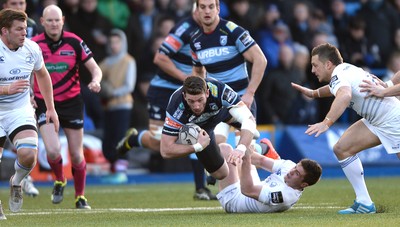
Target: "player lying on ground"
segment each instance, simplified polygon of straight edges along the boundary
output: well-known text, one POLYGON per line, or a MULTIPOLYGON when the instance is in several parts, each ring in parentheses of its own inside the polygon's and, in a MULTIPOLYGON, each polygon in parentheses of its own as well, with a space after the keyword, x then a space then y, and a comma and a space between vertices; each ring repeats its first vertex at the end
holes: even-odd
MULTIPOLYGON (((322 168, 317 162, 309 159, 303 159, 297 164, 289 160, 275 160, 260 154, 256 152, 254 146, 249 146, 242 159, 236 166, 228 162, 229 174, 225 179, 219 181, 219 192, 217 197, 222 206, 227 213, 263 213, 282 212, 291 208, 300 198, 304 189, 318 182, 322 173, 322 168), (261 181, 255 166, 271 172, 271 175, 261 181)), ((222 154, 226 160, 229 160, 233 150, 232 146, 225 143, 219 145, 222 154)), ((269 142, 269 149, 274 149, 269 142)))

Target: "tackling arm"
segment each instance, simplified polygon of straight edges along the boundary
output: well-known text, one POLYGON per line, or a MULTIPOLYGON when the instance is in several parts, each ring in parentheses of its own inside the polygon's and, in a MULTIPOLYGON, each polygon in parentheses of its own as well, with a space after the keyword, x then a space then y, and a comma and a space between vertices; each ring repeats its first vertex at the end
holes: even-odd
POLYGON ((254 148, 253 146, 248 149, 247 150, 242 160, 242 164, 240 174, 240 182, 241 190, 242 194, 255 199, 258 200, 260 193, 262 189, 262 187, 263 186, 254 184, 253 178, 251 174, 252 170, 252 168, 256 168, 252 165, 252 161, 253 157, 252 156, 254 152, 254 148))

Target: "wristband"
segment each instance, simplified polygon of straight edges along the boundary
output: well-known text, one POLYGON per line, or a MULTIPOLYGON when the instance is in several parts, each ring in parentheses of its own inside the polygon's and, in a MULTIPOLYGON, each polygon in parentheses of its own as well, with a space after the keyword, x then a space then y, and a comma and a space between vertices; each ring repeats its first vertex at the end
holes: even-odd
POLYGON ((195 153, 201 152, 204 148, 203 147, 200 143, 195 143, 197 144, 192 145, 195 151, 195 153))
POLYGON ((385 82, 387 85, 387 87, 392 87, 394 85, 392 80, 389 80, 385 82))
POLYGON ((324 120, 325 124, 329 127, 332 126, 334 122, 327 117, 326 116, 324 120))
POLYGON ((322 97, 320 95, 319 87, 317 90, 318 98, 322 97))
POLYGON ((243 144, 239 144, 236 148, 236 149, 241 151, 242 153, 246 153, 245 152, 247 149, 245 145, 243 144))

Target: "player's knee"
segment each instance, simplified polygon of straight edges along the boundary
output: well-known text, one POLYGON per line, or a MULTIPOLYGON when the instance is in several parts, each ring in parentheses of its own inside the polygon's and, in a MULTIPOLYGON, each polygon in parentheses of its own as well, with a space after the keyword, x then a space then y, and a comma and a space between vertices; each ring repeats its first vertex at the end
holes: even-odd
POLYGON ((220 150, 222 154, 225 159, 227 158, 230 152, 232 152, 232 150, 233 150, 231 145, 226 143, 221 143, 219 144, 220 150))
POLYGON ((221 180, 228 176, 229 172, 229 170, 228 166, 226 162, 224 162, 224 164, 216 171, 212 173, 211 172, 211 176, 212 176, 217 179, 220 180, 221 180))
POLYGON ((334 153, 338 159, 338 160, 342 160, 350 156, 349 154, 349 150, 345 148, 342 144, 338 142, 338 143, 335 144, 333 148, 334 153))

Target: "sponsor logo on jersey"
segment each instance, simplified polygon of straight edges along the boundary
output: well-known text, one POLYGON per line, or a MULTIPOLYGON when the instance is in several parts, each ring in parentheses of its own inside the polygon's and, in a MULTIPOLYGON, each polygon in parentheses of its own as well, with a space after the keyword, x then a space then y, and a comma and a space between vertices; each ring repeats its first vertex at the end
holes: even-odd
POLYGON ((29 64, 33 64, 34 62, 34 60, 31 54, 25 58, 25 62, 29 64))
POLYGON ((269 195, 271 195, 271 202, 274 203, 281 203, 285 202, 283 200, 283 196, 281 191, 277 191, 279 192, 273 192, 269 195))
POLYGON ((247 47, 248 46, 253 43, 254 40, 253 39, 248 32, 244 32, 246 33, 243 33, 241 37, 239 37, 239 39, 242 43, 243 45, 247 47))
POLYGON ((182 116, 183 112, 183 110, 179 108, 176 110, 175 111, 173 114, 173 117, 176 119, 178 119, 182 116))
POLYGON ((196 42, 195 44, 194 42, 194 46, 196 49, 197 50, 201 49, 201 43, 200 42, 196 42))
POLYGON ((91 51, 84 41, 83 40, 80 44, 82 48, 86 54, 87 55, 88 55, 92 52, 91 51))
POLYGON ((230 21, 226 23, 226 26, 230 31, 231 32, 238 27, 236 24, 230 21))
POLYGON ((227 36, 223 35, 225 36, 220 36, 220 43, 223 47, 224 46, 227 44, 227 36))
POLYGON ((178 128, 182 127, 182 123, 181 125, 180 123, 175 121, 172 119, 168 117, 166 117, 165 121, 165 125, 166 125, 173 128, 178 128))
POLYGON ((0 63, 5 63, 4 56, 0 56, 0 63))
POLYGON ((179 26, 175 32, 175 33, 177 36, 181 36, 190 26, 189 23, 185 22, 180 26, 179 26))
POLYGON ((237 94, 237 93, 230 89, 225 89, 223 95, 222 99, 228 101, 226 102, 231 103, 235 100, 236 100, 237 94))
POLYGON ((214 84, 210 82, 207 82, 207 85, 210 91, 212 96, 214 97, 218 97, 218 87, 214 84))
POLYGON ((75 51, 71 50, 61 50, 60 52, 60 56, 75 56, 75 51))
POLYGON ((68 64, 64 62, 62 62, 54 64, 50 63, 46 63, 45 65, 47 69, 49 72, 50 73, 56 72, 59 73, 66 72, 68 69, 68 64))
POLYGON ((210 103, 209 105, 210 109, 214 111, 219 109, 218 108, 218 107, 216 103, 210 103))
POLYGON ((217 48, 205 50, 198 52, 197 55, 198 59, 203 60, 209 58, 220 56, 224 56, 229 55, 229 49, 226 47, 220 47, 222 48, 217 48))
POLYGON ((334 88, 335 85, 338 84, 339 80, 338 82, 338 78, 337 75, 334 75, 331 79, 330 83, 329 84, 330 87, 333 88, 334 88))
POLYGON ((167 44, 171 46, 174 50, 178 50, 182 47, 182 43, 174 37, 170 35, 168 35, 165 41, 167 44))
POLYGON ((22 71, 21 70, 17 68, 15 68, 9 71, 9 73, 13 75, 18 74, 22 71))

